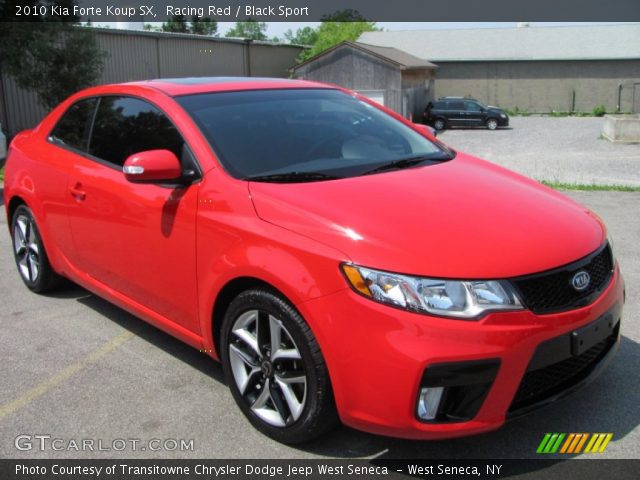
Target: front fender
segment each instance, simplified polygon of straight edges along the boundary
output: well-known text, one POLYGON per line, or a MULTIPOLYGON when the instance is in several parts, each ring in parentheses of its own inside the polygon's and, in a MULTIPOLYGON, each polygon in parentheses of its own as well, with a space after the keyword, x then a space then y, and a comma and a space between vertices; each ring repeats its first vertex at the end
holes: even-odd
MULTIPOLYGON (((339 268, 341 262, 350 260, 347 256, 330 247, 261 220, 255 217, 255 222, 262 230, 261 234, 243 232, 248 238, 244 241, 234 244, 220 255, 198 248, 198 280, 200 300, 200 321, 204 349, 214 358, 218 358, 215 349, 213 314, 216 300, 226 285, 239 278, 252 278, 268 284, 281 293, 295 306, 299 305, 309 300, 322 297, 348 288, 339 268)), ((305 318, 312 331, 315 331, 313 318, 305 318)))

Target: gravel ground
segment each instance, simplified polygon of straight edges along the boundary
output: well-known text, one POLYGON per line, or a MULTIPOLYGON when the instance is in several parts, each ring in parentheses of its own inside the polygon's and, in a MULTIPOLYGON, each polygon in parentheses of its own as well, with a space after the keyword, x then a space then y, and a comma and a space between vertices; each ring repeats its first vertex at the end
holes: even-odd
POLYGON ((490 131, 483 128, 471 129, 453 129, 442 132, 439 138, 454 148, 501 165, 538 180, 543 180, 587 184, 615 184, 640 186, 640 144, 615 144, 600 138, 604 118, 590 117, 511 117, 509 128, 490 131))
MULTIPOLYGON (((640 236, 640 217, 636 214, 640 193, 600 192, 574 192, 570 195, 595 210, 608 223, 627 284, 627 302, 623 319, 623 340, 617 356, 604 375, 572 398, 511 422, 497 431, 484 435, 448 441, 405 441, 366 434, 343 427, 310 444, 295 449, 278 443, 258 433, 242 416, 224 382, 221 366, 206 356, 73 284, 46 296, 33 295, 22 285, 15 267, 4 216, 0 213, 0 356, 3 362, 0 375, 0 458, 245 458, 356 458, 360 457, 445 459, 460 458, 536 458, 535 449, 546 432, 614 432, 613 440, 601 458, 640 458, 640 391, 636 381, 640 355, 640 298, 640 259, 637 253, 637 241, 640 236), (17 450, 14 442, 18 435, 50 435, 63 441, 87 439, 102 440, 107 447, 116 439, 194 439, 193 450, 152 452, 127 448, 123 451, 17 450)), ((494 136, 494 132, 477 132, 485 136, 494 136)))

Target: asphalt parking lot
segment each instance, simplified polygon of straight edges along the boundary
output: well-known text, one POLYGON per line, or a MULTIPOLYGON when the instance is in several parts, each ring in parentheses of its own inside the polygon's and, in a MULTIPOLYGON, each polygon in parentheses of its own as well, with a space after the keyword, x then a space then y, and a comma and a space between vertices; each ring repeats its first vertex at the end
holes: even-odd
POLYGON ((627 301, 623 322, 623 340, 617 357, 604 376, 568 400, 512 422, 496 432, 458 440, 427 442, 397 440, 370 435, 343 427, 309 445, 297 448, 281 445, 259 434, 241 415, 224 382, 221 367, 207 357, 84 290, 71 284, 48 296, 33 295, 22 284, 15 269, 4 214, 0 220, 0 355, 3 365, 0 371, 0 458, 130 458, 141 457, 174 458, 352 458, 363 457, 404 458, 535 458, 535 450, 545 432, 614 432, 613 439, 603 458, 640 458, 640 391, 635 380, 640 359, 640 298, 640 257, 636 248, 640 232, 640 193, 580 192, 569 194, 598 212, 609 225, 627 284, 627 301), (94 439, 111 448, 115 439, 193 439, 193 449, 185 451, 133 451, 129 446, 123 451, 39 450, 33 437, 34 449, 22 451, 14 446, 18 435, 46 435, 63 439, 63 448, 71 440, 94 439))
POLYGON ((510 127, 491 132, 483 128, 471 129, 456 129, 444 131, 440 136, 442 140, 455 148, 489 160, 538 180, 585 184, 615 184, 640 186, 640 144, 626 144, 612 143, 600 137, 604 119, 593 117, 549 117, 532 116, 528 117, 511 117, 510 127))

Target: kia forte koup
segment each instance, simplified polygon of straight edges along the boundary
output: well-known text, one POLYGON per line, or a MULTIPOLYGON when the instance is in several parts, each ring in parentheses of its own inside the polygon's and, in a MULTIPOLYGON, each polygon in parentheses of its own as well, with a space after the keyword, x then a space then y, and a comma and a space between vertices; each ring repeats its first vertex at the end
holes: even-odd
POLYGON ((18 272, 29 289, 45 293, 64 276, 222 362, 227 382, 240 409, 257 429, 284 443, 306 442, 341 422, 357 429, 395 437, 434 439, 469 435, 496 429, 508 419, 557 400, 594 379, 617 349, 625 287, 602 220, 588 209, 534 181, 446 146, 424 128, 365 98, 341 88, 299 80, 240 78, 161 79, 87 89, 64 101, 35 128, 21 133, 11 142, 6 168, 4 199, 18 272))

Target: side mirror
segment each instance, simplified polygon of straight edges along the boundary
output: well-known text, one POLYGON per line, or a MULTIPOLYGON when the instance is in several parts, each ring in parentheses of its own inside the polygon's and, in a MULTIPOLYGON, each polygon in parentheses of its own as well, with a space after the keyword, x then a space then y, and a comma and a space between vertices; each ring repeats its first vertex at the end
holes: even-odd
POLYGON ((127 180, 131 182, 142 183, 151 183, 176 180, 180 179, 182 175, 182 171, 180 162, 174 153, 168 150, 150 150, 137 153, 132 155, 127 158, 123 166, 123 172, 127 180))
POLYGON ((426 136, 430 138, 433 137, 433 138, 437 137, 437 130, 427 125, 421 124, 417 124, 417 123, 413 126, 420 131, 420 133, 426 134, 426 136))

